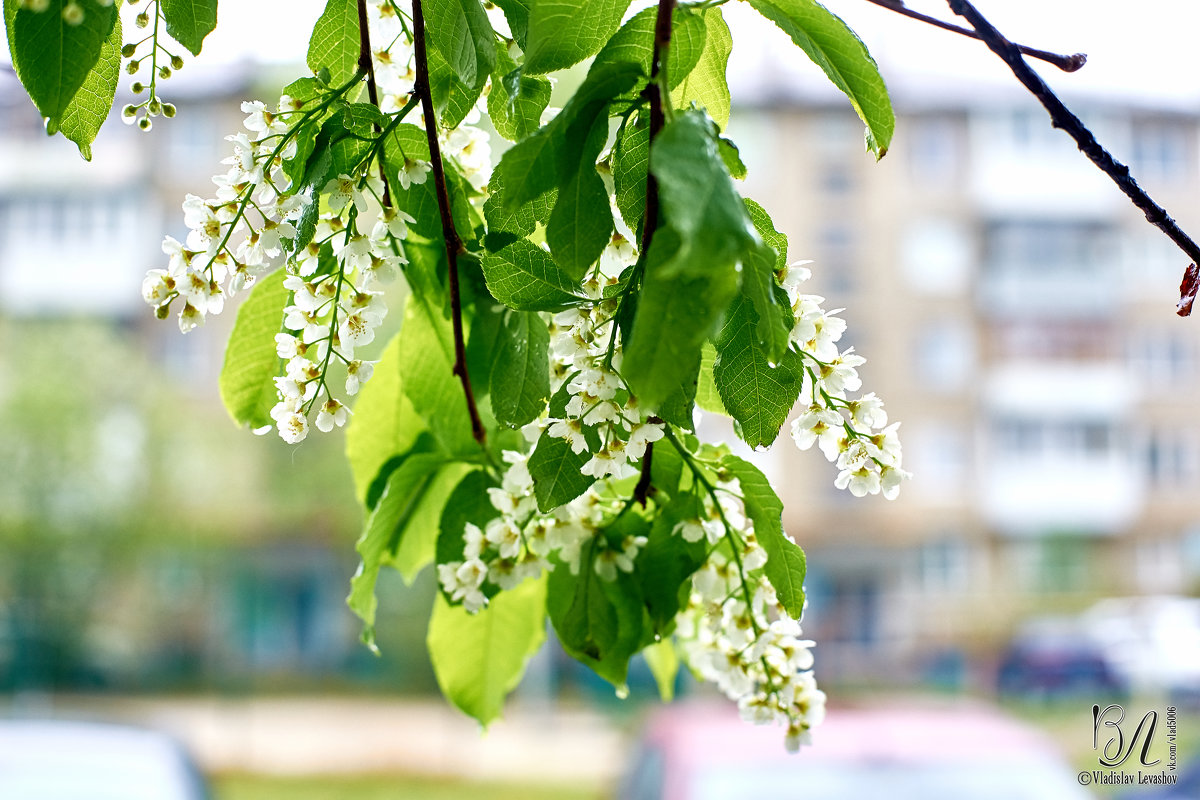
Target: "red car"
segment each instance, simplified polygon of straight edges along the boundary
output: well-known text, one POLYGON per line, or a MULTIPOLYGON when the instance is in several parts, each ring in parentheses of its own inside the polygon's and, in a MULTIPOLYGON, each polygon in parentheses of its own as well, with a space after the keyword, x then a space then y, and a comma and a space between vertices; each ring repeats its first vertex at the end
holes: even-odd
POLYGON ((1058 757, 1056 745, 1036 731, 988 709, 976 707, 830 709, 825 722, 813 730, 813 743, 794 756, 785 752, 781 728, 748 726, 729 705, 704 703, 666 708, 652 717, 639 744, 631 770, 619 792, 621 800, 955 800, 1084 800, 1093 797, 1076 782, 1076 774, 1058 757))

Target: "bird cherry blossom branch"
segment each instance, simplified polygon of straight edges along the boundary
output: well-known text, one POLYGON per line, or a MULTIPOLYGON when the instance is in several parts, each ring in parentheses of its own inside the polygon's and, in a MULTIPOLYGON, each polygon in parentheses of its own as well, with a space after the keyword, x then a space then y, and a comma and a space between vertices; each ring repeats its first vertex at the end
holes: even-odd
POLYGON ((459 377, 470 417, 473 438, 483 447, 486 443, 486 432, 480 417, 471 385, 466 361, 458 267, 458 257, 467 251, 456 230, 452 215, 444 167, 437 136, 436 119, 430 88, 424 19, 421 0, 413 0, 413 29, 416 77, 413 91, 420 98, 428 144, 447 258, 449 287, 455 356, 453 373, 459 377))
POLYGON ((1000 33, 968 0, 947 0, 951 10, 968 21, 990 49, 1006 63, 1020 82, 1037 98, 1050 114, 1053 126, 1062 129, 1073 138, 1082 152, 1121 189, 1144 214, 1147 220, 1161 230, 1192 260, 1181 283, 1181 297, 1177 309, 1179 316, 1189 316, 1200 282, 1200 272, 1196 269, 1200 261, 1200 248, 1158 204, 1137 184, 1128 167, 1115 159, 1096 139, 1094 135, 1073 112, 1069 110, 1042 79, 1026 63, 1018 47, 1000 33))
MULTIPOLYGON (((648 149, 664 125, 665 121, 662 98, 663 86, 667 84, 665 72, 665 65, 670 43, 675 0, 660 0, 657 11, 650 79, 645 91, 649 101, 650 121, 648 149)), ((646 196, 642 235, 640 245, 640 254, 644 265, 658 223, 659 205, 657 181, 648 165, 647 170, 646 196)), ((654 442, 649 442, 642 460, 640 476, 632 497, 644 508, 648 497, 652 491, 651 474, 654 442)))
MULTIPOLYGON (((866 0, 869 2, 908 17, 948 31, 978 40, 983 39, 977 32, 916 11, 907 7, 903 0, 866 0)), ((1045 61, 1066 72, 1074 72, 1086 65, 1087 55, 1080 53, 1064 55, 1016 44, 1015 46, 1025 55, 1045 61)))

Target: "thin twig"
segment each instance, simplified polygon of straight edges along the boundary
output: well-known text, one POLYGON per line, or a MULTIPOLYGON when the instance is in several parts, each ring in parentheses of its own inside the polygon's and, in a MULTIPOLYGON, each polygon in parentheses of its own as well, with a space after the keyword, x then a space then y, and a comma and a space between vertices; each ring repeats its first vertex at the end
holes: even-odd
MULTIPOLYGON (((981 40, 980 35, 974 31, 916 11, 907 7, 902 0, 867 0, 871 3, 924 23, 974 39, 981 40)), ((1086 54, 1078 53, 1070 55, 1064 55, 1016 44, 1015 46, 1025 55, 1045 61, 1066 72, 1075 72, 1086 64, 1087 58, 1086 54)))
POLYGON ((455 355, 453 373, 459 377, 470 417, 473 438, 483 447, 486 443, 486 432, 479 415, 467 369, 458 268, 458 257, 467 251, 454 225, 447 187, 445 172, 437 136, 436 121, 429 80, 424 19, 421 0, 413 0, 413 27, 416 68, 414 91, 421 100, 424 122, 430 153, 431 165, 441 220, 448 265, 448 276, 455 355))
MULTIPOLYGON (((1196 264, 1200 264, 1200 247, 1178 225, 1134 180, 1128 167, 1119 162, 1099 144, 1094 135, 1075 114, 1071 112, 1024 60, 1018 48, 1008 40, 967 0, 947 0, 952 11, 968 21, 991 50, 1004 60, 1017 78, 1042 104, 1050 114, 1053 126, 1062 129, 1075 140, 1080 150, 1119 187, 1144 214, 1147 220, 1161 230, 1196 264)), ((1182 297, 1177 311, 1184 317, 1191 312, 1191 304, 1186 296, 1190 287, 1195 294, 1195 266, 1189 268, 1181 288, 1182 297)))
MULTIPOLYGON (((360 50, 358 62, 359 71, 367 75, 368 95, 370 103, 378 109, 379 102, 376 79, 373 68, 373 60, 369 34, 366 0, 358 0, 357 5, 360 34, 360 50)), ((380 158, 379 167, 380 175, 383 185, 382 203, 386 208, 391 206, 390 192, 383 160, 380 158)), ((375 123, 373 127, 377 136, 383 134, 379 124, 375 123)))
MULTIPOLYGON (((673 11, 675 6, 675 0, 660 0, 658 7, 650 78, 646 90, 650 111, 649 144, 653 141, 665 124, 661 86, 666 59, 671 37, 673 11)), ((648 166, 647 171, 646 202, 641 241, 641 256, 643 263, 648 256, 654 233, 658 227, 659 203, 657 181, 648 166)), ((641 473, 632 497, 645 508, 647 497, 652 493, 651 474, 653 451, 653 442, 649 442, 643 455, 641 473)))

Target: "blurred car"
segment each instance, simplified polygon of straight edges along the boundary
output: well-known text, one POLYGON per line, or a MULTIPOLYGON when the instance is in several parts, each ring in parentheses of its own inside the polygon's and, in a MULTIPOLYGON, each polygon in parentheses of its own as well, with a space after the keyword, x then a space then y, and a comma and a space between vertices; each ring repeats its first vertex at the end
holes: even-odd
POLYGON ((191 759, 179 744, 163 733, 130 727, 96 723, 32 720, 0 720, 0 797, 4 800, 210 800, 207 784, 191 759))
POLYGON ((1019 629, 1001 655, 997 673, 997 689, 1003 695, 1065 696, 1070 695, 1094 699, 1125 696, 1129 684, 1116 670, 1102 644, 1075 618, 1042 618, 1028 622, 1019 629))
POLYGON ((1117 673, 1138 692, 1164 692, 1177 700, 1194 702, 1200 698, 1200 599, 1176 596, 1146 596, 1102 600, 1081 615, 1082 625, 1092 639, 1099 643, 1106 659, 1117 673))
POLYGON ((617 796, 622 800, 857 800, 885 797, 889 800, 1082 800, 1090 797, 1058 755, 1054 744, 1030 728, 986 709, 966 708, 928 709, 909 708, 831 709, 824 722, 813 731, 813 742, 794 755, 785 752, 782 729, 771 726, 754 727, 742 721, 728 704, 668 707, 652 717, 636 750, 634 762, 617 796))

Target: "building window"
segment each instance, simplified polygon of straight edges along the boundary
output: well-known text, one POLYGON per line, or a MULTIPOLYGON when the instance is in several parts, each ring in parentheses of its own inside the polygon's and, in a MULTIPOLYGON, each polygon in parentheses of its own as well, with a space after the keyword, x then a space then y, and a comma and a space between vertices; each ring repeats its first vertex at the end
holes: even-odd
POLYGON ((971 238, 961 225, 951 220, 935 218, 917 221, 905 227, 901 249, 901 257, 905 275, 912 287, 926 293, 938 295, 951 295, 964 293, 968 288, 973 257, 971 238))
POLYGON ((1167 120, 1141 120, 1134 124, 1132 167, 1137 178, 1142 181, 1161 183, 1176 183, 1189 179, 1191 175, 1189 168, 1189 144, 1192 134, 1190 126, 1181 121, 1167 120))
POLYGON ((824 225, 818 233, 817 251, 814 256, 816 263, 812 265, 814 274, 820 276, 822 288, 830 292, 843 293, 853 291, 855 287, 854 265, 856 260, 856 236, 853 228, 844 222, 831 222, 824 225))
POLYGON ((918 558, 921 586, 924 592, 931 593, 960 592, 970 587, 970 551, 968 545, 959 538, 952 536, 946 536, 921 545, 918 552, 918 558))
POLYGON ((911 121, 907 129, 909 145, 909 161, 912 177, 917 185, 933 185, 944 186, 955 181, 963 171, 962 138, 959 131, 963 128, 961 121, 948 116, 917 117, 911 121))
POLYGON ((1159 488, 1181 487, 1190 485, 1200 471, 1200 461, 1195 432, 1181 431, 1173 429, 1151 431, 1144 439, 1141 451, 1146 478, 1151 486, 1159 488))
POLYGON ((1103 419, 1045 420, 1015 416, 1000 416, 992 423, 993 437, 998 455, 1017 459, 1086 460, 1106 459, 1114 453, 1118 444, 1112 421, 1103 419))
POLYGON ((1184 337, 1176 331, 1158 329, 1154 330, 1144 330, 1129 340, 1127 351, 1127 364, 1132 374, 1131 378, 1141 384, 1162 386, 1184 383, 1193 379, 1197 371, 1197 354, 1194 340, 1190 337, 1184 337))
POLYGON ((971 329, 963 320, 943 319, 926 323, 918 334, 915 358, 918 375, 924 387, 941 391, 953 391, 963 389, 970 380, 975 360, 975 346, 971 329))
POLYGON ((991 271, 999 273, 1062 274, 1092 278, 1113 261, 1115 233, 1110 226, 1099 222, 1079 221, 1007 220, 989 225, 986 243, 986 262, 991 271))

